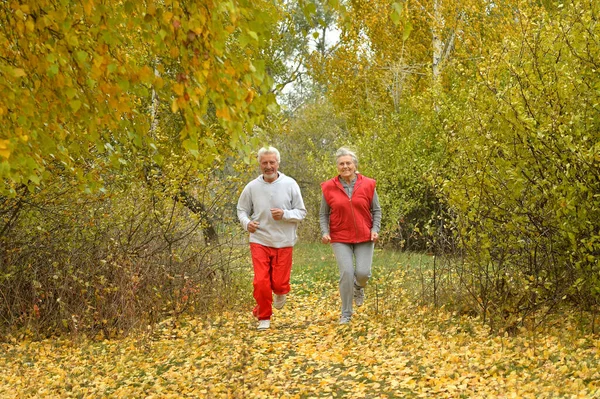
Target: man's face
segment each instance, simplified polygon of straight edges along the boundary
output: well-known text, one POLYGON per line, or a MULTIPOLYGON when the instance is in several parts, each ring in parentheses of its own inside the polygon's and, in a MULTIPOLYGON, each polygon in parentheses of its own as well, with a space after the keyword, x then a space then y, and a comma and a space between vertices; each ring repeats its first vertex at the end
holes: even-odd
POLYGON ((266 182, 271 182, 277 179, 278 173, 278 169, 279 163, 278 163, 276 155, 271 153, 267 153, 262 155, 260 159, 260 168, 264 178, 266 182))

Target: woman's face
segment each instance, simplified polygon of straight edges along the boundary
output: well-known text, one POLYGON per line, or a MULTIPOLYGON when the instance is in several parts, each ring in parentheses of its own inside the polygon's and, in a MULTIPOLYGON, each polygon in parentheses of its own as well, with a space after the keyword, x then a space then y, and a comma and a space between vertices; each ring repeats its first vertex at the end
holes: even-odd
POLYGON ((338 172, 341 177, 347 179, 353 179, 356 172, 356 167, 350 155, 340 156, 337 160, 337 166, 338 172))

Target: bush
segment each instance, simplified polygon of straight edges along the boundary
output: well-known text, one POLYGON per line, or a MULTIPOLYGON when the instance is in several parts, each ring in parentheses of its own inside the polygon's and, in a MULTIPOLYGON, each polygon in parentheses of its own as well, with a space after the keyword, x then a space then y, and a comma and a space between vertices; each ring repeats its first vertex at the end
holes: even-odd
POLYGON ((461 281, 473 295, 478 311, 505 324, 522 323, 524 319, 542 309, 551 309, 564 299, 589 311, 598 305, 600 297, 599 235, 600 227, 600 184, 599 129, 600 119, 598 112, 600 78, 597 72, 600 50, 596 38, 600 32, 594 19, 599 10, 597 4, 589 2, 556 9, 534 8, 518 10, 518 17, 507 15, 504 28, 509 33, 501 43, 487 43, 489 58, 462 64, 462 70, 471 70, 478 74, 478 85, 457 81, 443 110, 451 168, 444 185, 448 200, 457 216, 456 223, 465 258, 460 267, 461 281))
POLYGON ((231 182, 221 180, 213 173, 201 181, 197 180, 175 196, 164 186, 157 190, 143 181, 126 183, 114 181, 106 194, 83 194, 75 188, 58 182, 35 193, 25 191, 13 199, 3 198, 0 204, 3 233, 0 239, 0 319, 4 332, 32 334, 39 337, 53 334, 78 333, 94 336, 101 332, 104 337, 118 336, 135 328, 145 327, 168 317, 176 317, 182 314, 206 314, 234 304, 231 299, 248 299, 237 293, 250 281, 238 275, 248 276, 246 258, 246 238, 238 228, 231 182), (191 198, 203 209, 190 207, 191 198), (181 198, 182 192, 189 196, 187 205, 181 198))

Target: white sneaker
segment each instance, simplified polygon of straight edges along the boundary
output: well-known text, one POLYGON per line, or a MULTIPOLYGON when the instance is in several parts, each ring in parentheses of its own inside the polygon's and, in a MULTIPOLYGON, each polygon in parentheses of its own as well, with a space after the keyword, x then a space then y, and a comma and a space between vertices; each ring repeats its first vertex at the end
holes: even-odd
POLYGON ((354 300, 357 307, 363 306, 365 297, 364 293, 364 289, 365 288, 354 285, 354 300))
POLYGON ((340 319, 339 323, 340 325, 349 324, 351 320, 351 317, 349 316, 342 316, 340 319))
POLYGON ((265 330, 270 328, 270 320, 266 319, 268 320, 259 320, 258 327, 257 325, 257 330, 261 330, 259 331, 265 330))
POLYGON ((281 295, 275 294, 274 296, 273 307, 275 307, 277 309, 282 309, 284 306, 286 302, 286 296, 285 294, 281 295))

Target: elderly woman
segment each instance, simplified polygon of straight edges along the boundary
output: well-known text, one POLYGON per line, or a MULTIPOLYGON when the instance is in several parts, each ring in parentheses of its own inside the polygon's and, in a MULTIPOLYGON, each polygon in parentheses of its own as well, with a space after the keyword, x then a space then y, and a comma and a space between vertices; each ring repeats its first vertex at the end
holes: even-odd
POLYGON ((337 176, 322 183, 322 197, 320 209, 320 226, 322 234, 322 243, 327 244, 331 243, 340 272, 339 287, 342 305, 340 324, 346 324, 350 322, 353 311, 353 297, 357 307, 364 304, 364 288, 371 275, 371 270, 374 247, 374 243, 378 238, 382 215, 377 193, 375 180, 362 175, 357 171, 358 159, 354 152, 342 147, 336 153, 337 176))

